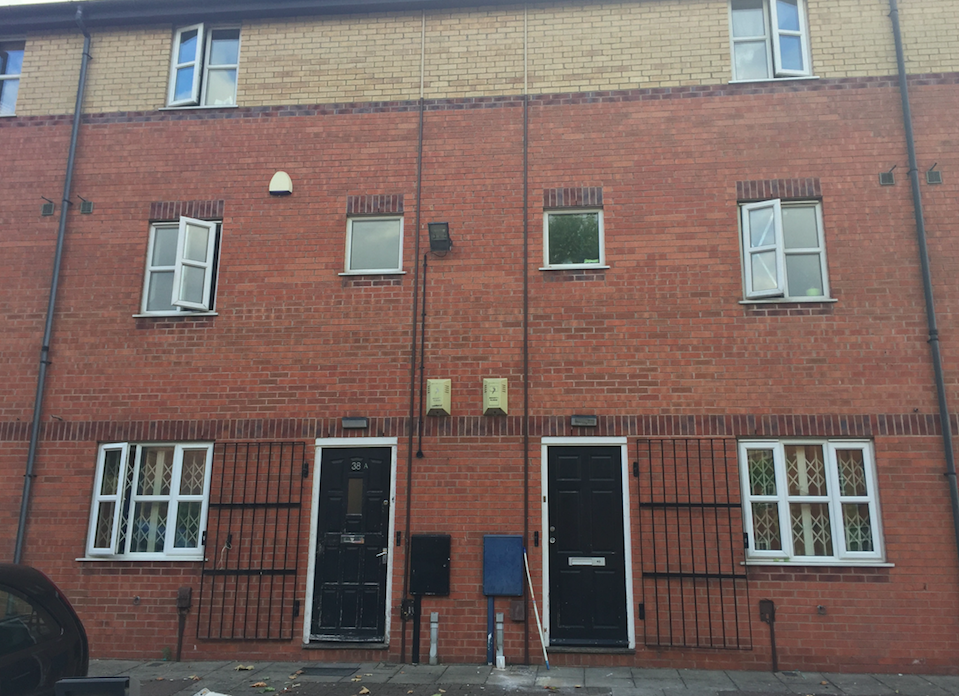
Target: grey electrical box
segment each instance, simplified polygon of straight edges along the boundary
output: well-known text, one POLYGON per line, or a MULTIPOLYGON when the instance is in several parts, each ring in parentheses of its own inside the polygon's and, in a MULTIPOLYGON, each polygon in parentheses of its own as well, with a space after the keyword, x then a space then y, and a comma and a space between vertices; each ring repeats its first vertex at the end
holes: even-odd
POLYGON ((451 535, 435 535, 417 534, 410 537, 410 593, 414 595, 448 596, 450 592, 451 535))
POLYGON ((523 596, 524 567, 523 546, 522 537, 518 535, 485 535, 484 540, 483 577, 484 596, 523 596))

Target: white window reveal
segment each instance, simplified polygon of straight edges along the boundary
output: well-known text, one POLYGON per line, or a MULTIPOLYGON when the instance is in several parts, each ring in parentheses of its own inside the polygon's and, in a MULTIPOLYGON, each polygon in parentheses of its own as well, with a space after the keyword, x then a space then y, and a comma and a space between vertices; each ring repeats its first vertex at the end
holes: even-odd
POLYGON ((734 80, 761 80, 775 78, 802 77, 811 75, 809 57, 807 23, 803 0, 730 0, 733 74, 734 80))
POLYGON ((748 558, 754 561, 776 561, 812 564, 831 563, 882 562, 883 554, 874 462, 870 443, 859 441, 760 441, 740 443, 740 465, 744 497, 744 519, 748 537, 748 558))
POLYGON ((158 223, 151 226, 142 310, 145 314, 173 314, 186 311, 213 311, 213 303, 220 224, 182 216, 177 223, 168 224, 158 223))
POLYGON ((213 444, 203 443, 169 444, 142 444, 114 443, 101 445, 98 457, 87 549, 87 556, 149 560, 202 560, 202 536, 206 524, 213 444))
POLYGON ((24 55, 25 41, 16 41, 14 42, 0 42, 0 116, 11 116, 15 114, 15 110, 24 55))
POLYGON ((347 243, 345 271, 349 274, 397 273, 402 271, 403 217, 364 217, 348 219, 347 243))
POLYGON ((829 298, 827 270, 822 224, 821 205, 817 202, 784 203, 779 199, 741 205, 741 233, 745 294, 746 299, 783 298, 791 301, 829 298))
POLYGON ((605 267, 603 216, 602 210, 567 210, 563 211, 549 211, 544 214, 544 261, 546 269, 605 267))
POLYGON ((236 95, 240 30, 236 28, 205 28, 204 23, 178 28, 174 36, 168 100, 168 106, 231 106, 236 104, 236 95))

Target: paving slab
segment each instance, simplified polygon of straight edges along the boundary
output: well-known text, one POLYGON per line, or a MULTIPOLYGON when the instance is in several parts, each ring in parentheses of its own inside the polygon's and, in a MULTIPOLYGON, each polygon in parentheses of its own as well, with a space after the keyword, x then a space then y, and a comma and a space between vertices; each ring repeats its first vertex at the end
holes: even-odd
POLYGON ((510 665, 504 670, 493 670, 487 680, 487 685, 512 689, 531 688, 534 686, 537 673, 536 667, 521 665, 510 665))
POLYGON ((537 676, 535 682, 535 686, 547 688, 554 687, 574 687, 578 685, 582 687, 585 683, 585 669, 580 667, 553 667, 547 670, 544 665, 537 669, 537 676))
POLYGON ((878 674, 873 677, 878 681, 894 690, 902 696, 946 696, 949 692, 921 676, 917 675, 889 674, 878 674))
POLYGON ((724 692, 714 688, 703 686, 695 686, 692 688, 685 688, 680 689, 674 688, 667 688, 663 690, 664 696, 718 696, 724 692))
POLYGON ((842 691, 821 673, 800 671, 779 671, 775 674, 779 680, 791 693, 804 694, 836 694, 842 691))
POLYGON ((438 679, 438 683, 451 683, 467 685, 472 685, 485 684, 489 677, 493 669, 491 665, 449 665, 438 679))
MULTIPOLYGON (((359 666, 354 676, 360 676, 359 683, 376 684, 388 683, 400 670, 402 666, 388 663, 364 663, 359 666)), ((345 679, 352 679, 352 677, 348 677, 345 679)))
POLYGON ((128 674, 131 670, 140 665, 143 661, 125 660, 91 660, 89 664, 88 676, 95 677, 116 676, 128 674))
POLYGON ((631 668, 634 680, 639 685, 639 679, 650 680, 675 680, 680 683, 679 669, 663 668, 631 668))
POLYGON ((750 691, 774 693, 791 693, 785 684, 774 673, 768 672, 742 671, 727 671, 726 674, 734 684, 736 689, 743 691, 750 691))
POLYGON ((854 674, 824 673, 821 675, 838 689, 842 693, 851 696, 879 696, 896 695, 894 690, 876 680, 872 674, 854 674))
POLYGON ((925 675, 924 678, 950 694, 959 695, 959 676, 953 676, 925 675))
POLYGON ((409 684, 429 684, 436 683, 439 677, 444 673, 447 668, 445 665, 405 665, 390 678, 390 683, 409 684))
POLYGON ((679 675, 686 687, 690 689, 694 689, 733 690, 737 688, 735 684, 729 676, 724 671, 718 670, 679 670, 679 675))
POLYGON ((664 691, 662 688, 648 687, 639 687, 625 688, 617 688, 614 692, 615 696, 664 696, 664 691))
POLYGON ((590 668, 585 670, 585 686, 592 687, 609 687, 618 690, 622 688, 629 688, 635 686, 631 669, 627 667, 599 667, 595 668, 590 668))

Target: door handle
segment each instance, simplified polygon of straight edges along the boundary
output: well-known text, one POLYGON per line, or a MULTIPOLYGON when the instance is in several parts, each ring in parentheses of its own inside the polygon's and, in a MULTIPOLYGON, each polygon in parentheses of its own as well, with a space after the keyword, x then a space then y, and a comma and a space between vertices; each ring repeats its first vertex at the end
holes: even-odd
POLYGON ((376 557, 382 557, 387 555, 388 553, 388 549, 383 549, 380 553, 376 554, 376 557))

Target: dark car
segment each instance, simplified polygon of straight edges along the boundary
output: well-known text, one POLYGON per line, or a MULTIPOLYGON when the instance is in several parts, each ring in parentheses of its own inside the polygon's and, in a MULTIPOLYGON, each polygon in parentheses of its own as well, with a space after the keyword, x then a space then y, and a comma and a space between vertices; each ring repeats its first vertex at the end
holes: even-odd
POLYGON ((81 621, 64 595, 48 577, 38 570, 27 566, 0 563, 0 696, 46 696, 54 693, 55 683, 62 678, 86 676, 89 662, 88 641, 81 621))

